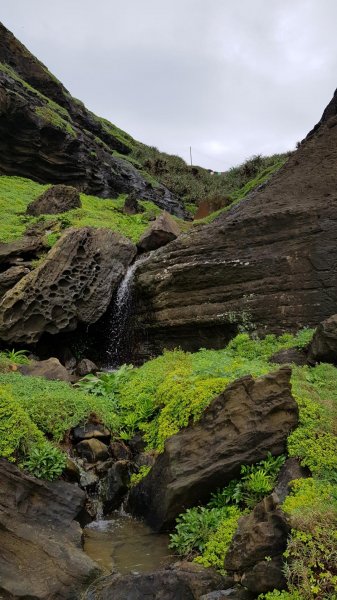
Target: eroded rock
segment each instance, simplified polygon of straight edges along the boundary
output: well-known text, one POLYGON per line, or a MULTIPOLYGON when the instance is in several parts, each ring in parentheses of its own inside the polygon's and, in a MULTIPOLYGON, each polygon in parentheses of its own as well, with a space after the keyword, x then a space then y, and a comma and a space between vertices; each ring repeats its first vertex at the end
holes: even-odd
POLYGON ((200 600, 201 596, 216 589, 220 589, 224 579, 211 569, 207 569, 196 564, 183 562, 152 573, 133 574, 127 575, 114 574, 105 578, 100 578, 100 581, 92 585, 86 593, 83 599, 108 600, 143 600, 147 598, 154 600, 200 600))
POLYGON ((22 266, 13 266, 8 269, 0 274, 0 295, 2 295, 11 288, 26 275, 30 272, 29 268, 22 266))
POLYGON ((252 464, 266 458, 268 451, 277 456, 285 451, 287 436, 298 423, 298 410, 297 405, 291 394, 290 381, 291 370, 286 366, 275 372, 255 380, 250 376, 244 377, 229 385, 222 394, 213 400, 198 423, 183 430, 166 440, 164 452, 158 456, 150 472, 138 485, 131 489, 129 503, 135 514, 143 516, 155 530, 167 529, 173 526, 176 517, 188 507, 207 502, 211 493, 239 475, 242 464, 252 464))
POLYGON ((137 245, 142 252, 146 252, 157 249, 164 246, 178 237, 181 232, 179 226, 169 214, 164 211, 149 227, 142 236, 137 245))
POLYGON ((288 520, 279 505, 279 500, 276 494, 272 494, 261 501, 250 514, 241 518, 237 529, 225 558, 225 568, 230 573, 235 573, 236 577, 240 574, 242 583, 252 592, 256 594, 265 593, 274 589, 286 589, 286 582, 283 572, 283 560, 282 555, 286 548, 288 536, 291 528, 288 520))
POLYGON ((104 443, 94 437, 89 439, 85 439, 78 443, 75 448, 78 455, 90 463, 95 463, 98 461, 104 461, 109 458, 109 454, 108 447, 104 443))
POLYGON ((80 377, 84 377, 89 374, 93 374, 97 372, 98 371, 98 367, 97 366, 94 362, 89 359, 85 358, 84 358, 77 364, 76 369, 76 374, 80 377))
POLYGON ((85 493, 75 485, 60 481, 48 483, 23 474, 13 465, 0 458, 0 522, 1 538, 0 561, 0 596, 9 600, 21 598, 29 598, 33 600, 48 600, 54 598, 67 600, 78 597, 81 593, 100 573, 99 568, 81 549, 81 528, 75 520, 84 505, 85 493))
POLYGON ((119 460, 109 468, 104 478, 100 482, 100 500, 102 501, 104 513, 106 514, 120 507, 122 501, 128 491, 128 487, 130 480, 130 463, 126 460, 119 460))
POLYGON ((66 231, 62 237, 49 252, 45 261, 33 271, 21 279, 4 297, 0 303, 0 338, 13 342, 36 343, 43 333, 57 334, 62 331, 73 331, 79 323, 95 323, 107 308, 114 291, 136 253, 136 248, 131 242, 122 236, 107 229, 85 227, 80 229, 72 228, 66 231))
POLYGON ((337 365, 337 314, 334 314, 319 324, 309 348, 308 359, 310 363, 321 362, 330 362, 337 365))
POLYGON ((81 207, 80 195, 77 189, 73 187, 60 184, 51 187, 41 194, 41 195, 28 205, 26 213, 30 215, 37 216, 44 214, 56 214, 65 212, 77 208, 81 207))

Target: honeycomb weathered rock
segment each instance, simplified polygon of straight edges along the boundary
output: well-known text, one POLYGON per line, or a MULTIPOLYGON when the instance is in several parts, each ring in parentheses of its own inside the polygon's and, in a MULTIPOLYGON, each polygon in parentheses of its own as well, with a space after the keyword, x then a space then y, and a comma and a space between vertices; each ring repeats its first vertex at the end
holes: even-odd
POLYGON ((73 331, 79 322, 90 324, 97 321, 107 309, 114 291, 136 253, 136 248, 130 241, 109 229, 85 227, 80 229, 70 228, 49 252, 44 263, 20 280, 3 298, 0 304, 0 338, 13 342, 35 343, 44 332, 56 334, 62 331, 73 331))

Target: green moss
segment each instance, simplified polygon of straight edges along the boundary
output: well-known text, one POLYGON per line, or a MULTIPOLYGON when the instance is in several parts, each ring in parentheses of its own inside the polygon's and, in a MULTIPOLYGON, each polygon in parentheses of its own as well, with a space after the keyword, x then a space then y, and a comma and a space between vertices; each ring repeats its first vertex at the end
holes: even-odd
POLYGON ((64 131, 73 137, 76 137, 76 133, 74 129, 68 121, 67 121, 49 106, 35 107, 35 112, 44 122, 64 131))
POLYGON ((12 461, 21 456, 29 454, 31 447, 38 442, 43 440, 43 436, 24 409, 12 394, 11 387, 6 385, 0 388, 0 456, 12 461))

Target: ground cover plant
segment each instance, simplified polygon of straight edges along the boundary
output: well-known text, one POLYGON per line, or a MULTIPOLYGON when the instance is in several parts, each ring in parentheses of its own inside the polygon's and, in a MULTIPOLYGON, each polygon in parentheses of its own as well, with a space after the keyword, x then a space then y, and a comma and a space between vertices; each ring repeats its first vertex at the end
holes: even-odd
POLYGON ((52 224, 53 233, 46 240, 49 246, 54 244, 63 230, 70 226, 79 227, 89 226, 98 227, 106 227, 124 235, 136 243, 149 224, 150 220, 159 215, 161 210, 151 202, 147 201, 140 202, 146 211, 137 215, 126 215, 121 212, 126 196, 121 194, 117 199, 103 199, 85 194, 81 194, 82 207, 56 215, 45 215, 38 217, 33 217, 25 214, 28 204, 45 191, 49 186, 39 184, 29 179, 9 176, 0 176, 0 210, 1 214, 0 231, 0 242, 10 242, 22 237, 27 227, 35 223, 44 222, 52 224))

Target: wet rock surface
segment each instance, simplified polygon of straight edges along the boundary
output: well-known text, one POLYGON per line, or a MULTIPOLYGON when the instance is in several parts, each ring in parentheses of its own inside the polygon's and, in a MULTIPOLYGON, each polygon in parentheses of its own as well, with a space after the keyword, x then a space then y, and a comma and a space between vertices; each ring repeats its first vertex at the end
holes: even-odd
POLYGON ((216 589, 220 589, 224 580, 219 574, 213 571, 191 563, 179 563, 168 568, 150 573, 125 575, 115 574, 101 579, 98 583, 91 586, 84 596, 84 600, 107 600, 112 598, 116 600, 143 600, 147 598, 154 600, 200 600, 203 595, 216 589))
POLYGON ((274 589, 286 589, 286 582, 283 572, 283 560, 282 555, 286 548, 288 536, 290 532, 290 525, 285 515, 279 506, 279 500, 276 494, 272 494, 261 501, 249 515, 242 517, 239 521, 238 529, 234 535, 225 559, 225 569, 230 573, 235 573, 236 577, 240 574, 242 584, 255 594, 265 593, 274 589))
POLYGON ((127 138, 132 139, 125 133, 125 143, 108 123, 94 115, 80 102, 72 97, 62 84, 0 23, 0 62, 7 64, 7 70, 0 70, 0 173, 8 175, 18 175, 32 178, 38 182, 71 185, 84 192, 104 197, 115 197, 120 194, 135 191, 142 199, 151 200, 163 209, 182 217, 186 214, 182 204, 168 189, 160 185, 153 186, 134 166, 119 154, 127 156, 131 151, 127 138))
POLYGON ((48 483, 23 474, 15 466, 0 458, 0 523, 1 537, 0 560, 0 596, 8 600, 26 598, 42 600, 54 598, 63 599, 78 598, 82 591, 100 574, 97 566, 83 551, 81 545, 81 529, 75 519, 83 507, 85 495, 77 486, 62 481, 48 483))
POLYGON ((263 188, 253 192, 237 205, 221 215, 212 224, 195 227, 158 251, 146 264, 138 269, 136 278, 138 338, 137 356, 144 357, 160 353, 164 347, 173 348, 180 346, 186 350, 196 350, 201 347, 221 348, 240 326, 259 333, 293 331, 305 326, 314 326, 336 312, 337 298, 337 222, 337 127, 330 127, 330 119, 335 119, 337 100, 336 94, 328 112, 312 136, 305 141, 263 188))
POLYGON ((95 463, 98 461, 106 461, 109 457, 109 451, 107 446, 101 441, 95 438, 85 439, 78 443, 75 447, 76 452, 79 456, 85 460, 90 463, 95 463))
POLYGON ((149 227, 144 233, 137 245, 140 251, 147 252, 157 249, 164 246, 178 237, 181 232, 177 223, 167 212, 163 212, 149 227))
POLYGON ((26 213, 33 216, 37 216, 45 214, 56 214, 65 212, 77 208, 81 208, 81 202, 79 193, 77 189, 70 186, 59 184, 61 185, 52 186, 41 195, 28 205, 26 213))
POLYGON ((287 436, 298 423, 298 408, 291 394, 290 381, 291 370, 287 367, 283 367, 277 371, 255 380, 250 376, 239 379, 225 389, 206 409, 198 423, 183 430, 166 441, 164 451, 156 460, 150 472, 138 485, 131 489, 129 503, 134 514, 143 516, 152 527, 157 530, 168 529, 174 525, 175 518, 188 507, 208 501, 210 494, 218 488, 224 487, 230 480, 238 476, 241 464, 252 464, 266 458, 268 451, 277 456, 285 451, 287 436))
POLYGON ((62 237, 50 251, 43 263, 19 281, 5 296, 0 303, 0 337, 6 341, 30 343, 37 342, 43 333, 57 334, 62 331, 73 331, 79 323, 95 323, 107 308, 113 293, 125 273, 126 269, 136 254, 136 248, 128 239, 107 229, 86 227, 79 229, 72 228, 66 231, 62 237))
POLYGON ((119 508, 128 491, 128 487, 130 482, 130 465, 129 461, 123 460, 119 460, 108 469, 105 476, 100 481, 100 499, 102 503, 104 514, 107 514, 119 508))

